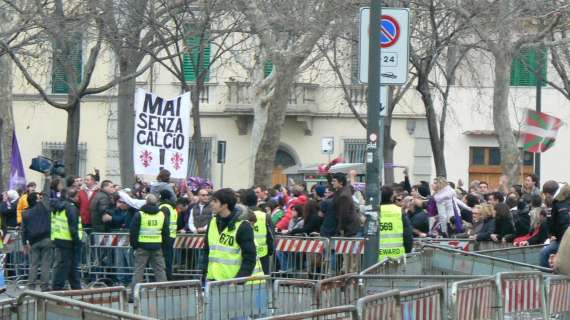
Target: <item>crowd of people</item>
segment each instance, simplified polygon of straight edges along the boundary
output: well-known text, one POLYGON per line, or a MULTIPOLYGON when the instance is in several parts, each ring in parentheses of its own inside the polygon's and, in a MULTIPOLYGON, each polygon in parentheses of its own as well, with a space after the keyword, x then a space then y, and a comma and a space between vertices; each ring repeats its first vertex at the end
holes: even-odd
MULTIPOLYGON (((98 170, 84 177, 69 177, 65 179, 46 175, 43 191, 38 191, 36 183, 30 182, 24 190, 11 190, 5 193, 0 204, 0 214, 3 230, 8 227, 20 229, 25 252, 30 254, 29 287, 45 290, 62 290, 67 280, 72 289, 82 288, 78 269, 83 233, 99 232, 128 231, 134 254, 134 274, 128 280, 133 286, 142 281, 146 265, 150 263, 157 281, 173 280, 173 246, 177 233, 205 234, 205 248, 200 255, 204 278, 214 280, 270 273, 270 258, 274 253, 274 235, 294 235, 328 237, 363 237, 367 219, 362 187, 356 181, 356 172, 330 174, 328 182, 307 188, 304 184, 278 185, 269 188, 263 185, 238 190, 226 189, 214 190, 212 182, 197 178, 191 178, 181 183, 172 183, 168 170, 161 170, 155 181, 148 183, 138 180, 132 188, 124 188, 108 180, 100 181, 98 170), (54 278, 49 280, 49 271, 55 260, 54 278), (52 256, 54 246, 56 257, 52 256)), ((398 257, 412 250, 414 237, 460 238, 507 243, 522 246, 548 243, 541 253, 541 265, 547 267, 561 260, 555 258, 565 231, 570 223, 570 186, 547 180, 541 190, 536 175, 526 175, 523 185, 508 187, 504 178, 493 190, 485 181, 472 181, 466 189, 461 181, 456 184, 439 177, 431 183, 424 181, 412 185, 405 169, 405 181, 382 187, 379 257, 398 257)), ((289 256, 279 252, 274 271, 287 270, 289 256)))

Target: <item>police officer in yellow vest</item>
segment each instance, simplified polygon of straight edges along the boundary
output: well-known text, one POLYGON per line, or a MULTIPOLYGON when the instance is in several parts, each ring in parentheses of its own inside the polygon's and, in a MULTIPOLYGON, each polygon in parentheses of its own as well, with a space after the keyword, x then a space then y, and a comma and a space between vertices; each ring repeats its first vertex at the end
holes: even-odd
POLYGON ((253 189, 248 189, 240 195, 240 199, 243 205, 246 206, 249 212, 242 214, 240 218, 243 220, 247 220, 251 222, 254 230, 254 235, 257 251, 257 255, 260 261, 264 274, 269 275, 270 273, 270 258, 273 254, 274 249, 273 244, 274 244, 272 231, 273 229, 270 216, 265 212, 257 208, 258 201, 259 201, 258 197, 253 189))
POLYGON ((413 244, 413 230, 410 222, 408 218, 403 212, 402 208, 393 203, 393 189, 388 186, 382 186, 382 200, 380 208, 379 233, 379 262, 386 258, 397 259, 402 257, 407 253, 411 252, 413 244))
POLYGON ((212 210, 214 214, 207 229, 204 249, 206 253, 206 257, 203 271, 207 280, 224 280, 255 275, 263 275, 259 261, 256 256, 256 248, 253 229, 249 222, 240 219, 235 207, 237 200, 233 189, 220 189, 213 194, 211 202, 212 210))
POLYGON ((166 271, 166 276, 169 281, 173 279, 172 274, 173 270, 172 268, 174 252, 174 248, 173 247, 177 233, 177 228, 178 214, 175 208, 176 205, 170 200, 174 196, 169 190, 165 189, 160 191, 160 203, 161 203, 159 207, 164 214, 169 216, 169 236, 167 240, 163 244, 163 253, 165 261, 166 271))
POLYGON ((162 250, 162 245, 169 239, 169 216, 164 214, 158 206, 158 198, 152 194, 146 195, 146 202, 135 215, 131 223, 130 232, 130 239, 131 245, 135 251, 135 268, 132 287, 134 288, 136 284, 143 281, 144 271, 149 262, 154 272, 155 282, 162 282, 166 281, 165 262, 162 250))
POLYGON ((81 289, 80 277, 79 270, 73 266, 79 264, 80 254, 80 250, 75 250, 81 245, 83 230, 78 205, 79 200, 78 191, 73 188, 64 190, 63 194, 65 199, 53 204, 51 215, 51 239, 56 249, 56 263, 52 287, 53 290, 63 290, 67 280, 72 290, 81 289))

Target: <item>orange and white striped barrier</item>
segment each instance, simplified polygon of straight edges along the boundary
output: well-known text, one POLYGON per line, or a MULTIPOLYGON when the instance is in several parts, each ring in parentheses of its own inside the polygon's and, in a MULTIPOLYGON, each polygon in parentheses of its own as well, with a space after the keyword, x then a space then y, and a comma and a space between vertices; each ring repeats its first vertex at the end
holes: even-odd
POLYGON ((496 319, 493 315, 496 309, 497 299, 496 295, 497 291, 495 277, 487 277, 489 278, 462 281, 454 283, 452 287, 452 311, 455 319, 471 320, 482 319, 496 319))
POLYGON ((504 315, 510 315, 515 316, 524 314, 526 315, 531 314, 543 315, 545 320, 547 318, 546 311, 546 304, 543 283, 543 274, 539 272, 515 272, 511 273, 499 273, 497 276, 498 291, 501 295, 501 302, 504 315))
POLYGON ((552 318, 557 315, 570 312, 570 278, 563 276, 553 276, 546 279, 546 285, 547 295, 549 303, 549 312, 552 318))
POLYGON ((174 248, 177 249, 203 249, 204 247, 204 240, 205 236, 203 235, 187 234, 179 234, 176 238, 174 244, 174 248))
POLYGON ((425 320, 443 320, 443 313, 444 309, 443 305, 444 297, 444 286, 432 286, 430 287, 402 292, 400 295, 401 310, 402 314, 402 319, 425 320))

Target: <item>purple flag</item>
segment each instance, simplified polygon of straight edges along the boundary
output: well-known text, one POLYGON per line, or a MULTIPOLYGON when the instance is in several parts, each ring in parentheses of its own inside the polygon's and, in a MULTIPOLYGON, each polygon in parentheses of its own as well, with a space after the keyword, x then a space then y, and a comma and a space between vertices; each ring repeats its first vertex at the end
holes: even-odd
POLYGON ((15 132, 14 131, 12 143, 11 164, 11 171, 9 185, 10 190, 15 190, 19 187, 25 186, 26 184, 25 174, 20 152, 15 132))

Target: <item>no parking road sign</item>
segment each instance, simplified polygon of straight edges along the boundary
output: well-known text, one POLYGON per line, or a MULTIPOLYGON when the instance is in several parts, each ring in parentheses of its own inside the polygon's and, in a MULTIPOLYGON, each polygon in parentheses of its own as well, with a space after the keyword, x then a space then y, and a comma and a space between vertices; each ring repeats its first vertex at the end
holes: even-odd
MULTIPOLYGON (((409 10, 402 8, 382 8, 382 12, 381 23, 379 27, 381 36, 377 41, 381 48, 381 85, 401 85, 405 84, 408 78, 409 31, 409 10)), ((370 21, 370 8, 361 8, 360 15, 359 60, 359 81, 363 83, 368 83, 368 77, 370 21)))

